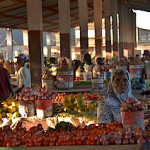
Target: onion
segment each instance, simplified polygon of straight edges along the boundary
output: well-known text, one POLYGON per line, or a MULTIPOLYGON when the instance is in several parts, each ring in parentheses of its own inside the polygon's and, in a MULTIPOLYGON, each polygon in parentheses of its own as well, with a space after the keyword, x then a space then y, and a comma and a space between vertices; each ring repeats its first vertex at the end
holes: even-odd
POLYGON ((127 139, 123 139, 122 144, 127 145, 125 144, 129 144, 129 140, 127 139))
POLYGON ((137 143, 139 144, 142 144, 146 142, 146 140, 145 139, 140 137, 140 138, 137 139, 137 143))
POLYGON ((125 135, 125 139, 130 139, 131 137, 131 133, 127 132, 125 135))
POLYGON ((37 93, 38 97, 42 97, 43 95, 43 93, 41 92, 39 92, 37 93))
POLYGON ((42 96, 41 99, 43 100, 47 100, 47 97, 46 96, 42 96))
POLYGON ((28 100, 29 100, 28 96, 23 96, 23 100, 27 101, 28 100))
POLYGON ((135 143, 135 140, 136 139, 133 138, 129 139, 129 141, 132 145, 133 144, 135 143))
POLYGON ((35 96, 31 95, 30 97, 29 95, 29 100, 32 100, 30 101, 35 100, 35 96))
POLYGON ((122 139, 115 139, 115 144, 120 145, 122 141, 120 140, 122 139))
POLYGON ((19 96, 18 99, 18 100, 22 101, 20 100, 23 100, 23 96, 19 96))

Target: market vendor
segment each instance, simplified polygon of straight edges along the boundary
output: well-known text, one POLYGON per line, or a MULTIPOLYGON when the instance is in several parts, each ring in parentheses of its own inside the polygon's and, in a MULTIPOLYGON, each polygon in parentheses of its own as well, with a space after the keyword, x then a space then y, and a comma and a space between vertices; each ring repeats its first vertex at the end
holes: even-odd
POLYGON ((30 71, 26 63, 27 60, 25 55, 21 54, 20 54, 17 61, 18 68, 17 77, 17 84, 14 89, 15 93, 17 93, 24 89, 24 88, 29 87, 31 88, 31 76, 30 71))
POLYGON ((131 90, 131 83, 130 76, 128 71, 124 69, 114 69, 111 75, 110 82, 108 86, 108 87, 104 100, 100 101, 98 104, 98 108, 97 112, 98 122, 101 123, 108 123, 112 121, 113 122, 117 121, 121 122, 121 115, 120 110, 122 103, 128 98, 130 98, 137 99, 132 95, 131 90))

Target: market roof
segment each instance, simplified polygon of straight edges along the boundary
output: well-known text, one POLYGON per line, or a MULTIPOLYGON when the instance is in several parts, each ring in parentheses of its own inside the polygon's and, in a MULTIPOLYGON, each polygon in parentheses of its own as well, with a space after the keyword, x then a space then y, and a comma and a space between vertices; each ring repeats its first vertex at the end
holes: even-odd
MULTIPOLYGON (((26 0, 0 0, 0 27, 10 28, 19 29, 27 29, 27 13, 26 0)), ((59 31, 59 25, 58 6, 58 0, 42 0, 43 18, 43 27, 45 31, 59 31)), ((124 0, 126 4, 130 7, 134 9, 141 10, 150 11, 150 0, 124 0)), ((70 6, 71 8, 71 27, 74 27, 79 25, 79 21, 78 4, 78 0, 71 0, 70 6)), ((103 17, 104 17, 111 14, 111 0, 103 0, 103 17)), ((89 19, 88 17, 89 22, 93 22, 94 18, 93 9, 93 1, 95 0, 87 0, 88 4, 88 13, 89 19)))

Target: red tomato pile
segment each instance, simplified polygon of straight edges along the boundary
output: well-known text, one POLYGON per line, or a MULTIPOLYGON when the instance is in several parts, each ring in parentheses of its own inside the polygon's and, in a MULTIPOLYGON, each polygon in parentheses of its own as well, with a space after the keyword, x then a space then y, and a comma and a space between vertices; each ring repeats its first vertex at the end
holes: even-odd
POLYGON ((134 129, 129 128, 125 131, 123 128, 121 123, 116 122, 114 123, 110 123, 106 125, 101 124, 97 126, 93 124, 89 126, 85 126, 85 128, 74 128, 70 131, 65 131, 61 129, 59 130, 51 130, 44 132, 44 131, 41 124, 31 128, 27 131, 18 124, 15 130, 11 130, 9 126, 7 126, 2 129, 0 129, 0 146, 7 147, 15 147, 23 145, 30 146, 28 147, 37 146, 54 146, 85 145, 98 145, 119 144, 128 144, 143 143, 148 140, 147 139, 146 133, 141 129, 140 128, 134 129))

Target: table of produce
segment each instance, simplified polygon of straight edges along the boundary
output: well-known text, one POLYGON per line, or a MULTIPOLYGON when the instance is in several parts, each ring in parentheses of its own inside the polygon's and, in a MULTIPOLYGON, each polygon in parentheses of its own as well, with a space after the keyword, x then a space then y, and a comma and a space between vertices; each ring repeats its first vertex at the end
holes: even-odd
MULTIPOLYGON (((146 125, 146 130, 139 127, 134 128, 130 127, 125 128, 124 124, 117 122, 111 122, 107 124, 102 124, 98 123, 96 115, 97 101, 102 100, 104 96, 102 96, 97 93, 90 93, 86 92, 80 93, 51 93, 44 87, 37 90, 37 93, 33 93, 31 88, 27 88, 23 91, 19 93, 15 100, 11 98, 9 98, 1 103, 0 108, 0 150, 8 148, 15 149, 36 149, 55 149, 57 150, 62 149, 68 150, 70 149, 74 150, 78 149, 85 150, 95 150, 99 149, 106 150, 113 149, 132 150, 138 149, 141 145, 149 140, 150 130, 150 122, 148 119, 146 125)), ((140 109, 141 111, 143 107, 139 106, 133 101, 129 106, 135 106, 134 110, 138 111, 140 109)), ((123 106, 122 111, 127 111, 129 108, 131 112, 134 107, 126 107, 126 102, 123 106)))

